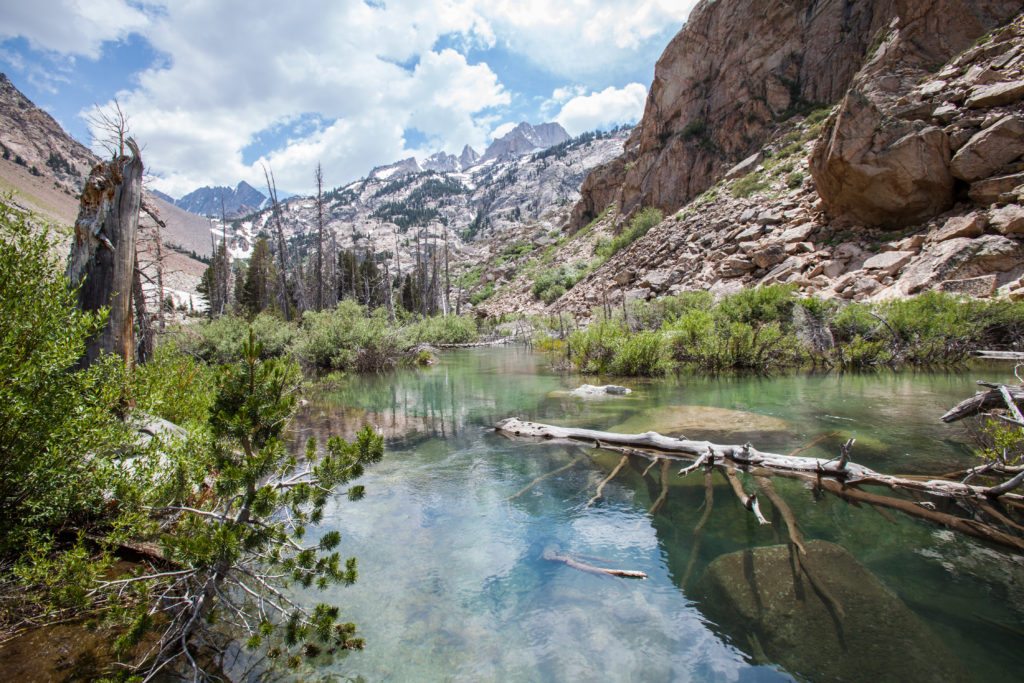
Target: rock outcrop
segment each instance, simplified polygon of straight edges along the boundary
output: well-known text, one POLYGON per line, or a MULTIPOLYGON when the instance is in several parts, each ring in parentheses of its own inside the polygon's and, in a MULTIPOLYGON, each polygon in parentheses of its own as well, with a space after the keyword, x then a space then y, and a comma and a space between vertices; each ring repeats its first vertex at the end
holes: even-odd
MULTIPOLYGON (((599 170, 597 178, 584 184, 582 199, 573 212, 570 230, 592 221, 609 203, 615 203, 625 219, 641 206, 655 206, 667 212, 678 209, 761 148, 780 121, 815 106, 843 103, 811 167, 829 210, 875 226, 929 218, 952 206, 957 182, 949 167, 957 148, 943 124, 932 120, 936 105, 908 96, 924 75, 1021 10, 1019 0, 865 0, 804 0, 784 1, 720 0, 700 3, 658 61, 642 121, 627 144, 624 161, 599 170)), ((1023 91, 1004 64, 1001 77, 974 75, 976 89, 960 87, 952 102, 974 109, 1013 105, 1023 91)))
POLYGON ((618 186, 613 197, 625 217, 640 206, 655 206, 666 212, 674 211, 712 185, 723 172, 762 148, 775 123, 813 105, 832 104, 844 94, 869 47, 871 37, 887 19, 882 0, 855 3, 844 0, 809 0, 758 2, 751 0, 722 0, 698 4, 683 29, 672 40, 657 63, 643 117, 627 147, 624 162, 604 171, 602 182, 585 184, 581 206, 574 211, 572 229, 591 221, 608 203, 609 187, 618 186))
POLYGON ((973 41, 1022 10, 1019 2, 1010 0, 943 0, 935 2, 898 2, 892 20, 882 30, 881 39, 844 98, 811 157, 811 170, 829 213, 866 224, 898 228, 930 218, 952 207, 956 199, 957 180, 972 183, 995 175, 1024 153, 1024 120, 1009 110, 1024 94, 1024 60, 1006 51, 1014 45, 1012 26, 998 33, 933 76, 934 68, 970 46, 973 41))

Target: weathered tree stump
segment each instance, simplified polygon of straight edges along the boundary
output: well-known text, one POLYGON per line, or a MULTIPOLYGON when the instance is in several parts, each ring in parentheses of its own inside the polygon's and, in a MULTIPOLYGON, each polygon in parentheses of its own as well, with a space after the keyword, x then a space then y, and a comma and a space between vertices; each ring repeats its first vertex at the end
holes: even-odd
POLYGON ((78 306, 83 311, 110 309, 106 325, 88 344, 80 362, 81 367, 89 367, 102 353, 116 353, 130 363, 134 356, 132 296, 136 262, 136 238, 141 201, 143 165, 138 146, 130 137, 126 142, 133 155, 122 155, 99 164, 93 169, 82 192, 68 268, 68 275, 71 285, 78 288, 78 306))

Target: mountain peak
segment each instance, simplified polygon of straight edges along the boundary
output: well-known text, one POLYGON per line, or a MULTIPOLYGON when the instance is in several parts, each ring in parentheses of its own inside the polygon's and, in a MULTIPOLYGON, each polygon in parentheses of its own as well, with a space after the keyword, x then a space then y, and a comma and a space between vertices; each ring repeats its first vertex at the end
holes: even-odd
POLYGON ((226 217, 231 218, 242 216, 262 208, 266 200, 265 196, 246 182, 241 180, 234 189, 227 186, 205 187, 199 188, 175 201, 175 205, 185 210, 198 215, 217 217, 221 215, 223 201, 223 211, 226 217))
POLYGON ((566 141, 571 138, 561 125, 555 122, 543 123, 536 126, 524 121, 503 136, 494 140, 479 160, 480 163, 494 159, 508 159, 548 148, 566 141))

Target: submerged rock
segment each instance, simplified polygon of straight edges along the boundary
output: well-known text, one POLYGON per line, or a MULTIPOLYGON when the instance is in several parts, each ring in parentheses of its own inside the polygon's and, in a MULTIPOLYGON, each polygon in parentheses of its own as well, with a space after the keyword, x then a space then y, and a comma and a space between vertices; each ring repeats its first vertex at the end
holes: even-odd
POLYGON ((801 559, 814 574, 814 585, 803 572, 794 576, 790 546, 780 545, 740 551, 718 557, 708 567, 697 586, 696 597, 702 609, 737 646, 756 656, 765 656, 799 678, 816 681, 883 680, 967 680, 966 673, 937 636, 896 596, 842 547, 816 539, 806 543, 807 554, 801 559))
POLYGON ((608 395, 616 395, 618 396, 630 394, 632 390, 623 386, 615 385, 602 385, 598 386, 585 384, 569 392, 571 396, 586 397, 608 395))

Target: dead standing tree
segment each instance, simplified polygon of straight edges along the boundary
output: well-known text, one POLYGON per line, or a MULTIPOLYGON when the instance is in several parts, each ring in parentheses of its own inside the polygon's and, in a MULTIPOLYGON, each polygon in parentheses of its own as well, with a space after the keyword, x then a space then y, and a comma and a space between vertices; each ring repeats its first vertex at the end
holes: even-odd
POLYGON ((132 294, 136 271, 136 239, 142 195, 143 164, 138 146, 132 138, 124 140, 132 156, 121 154, 96 166, 90 174, 82 193, 68 268, 68 276, 72 287, 78 287, 78 306, 84 311, 95 311, 109 307, 107 325, 88 343, 80 364, 86 368, 103 353, 117 353, 130 364, 134 357, 132 294))

